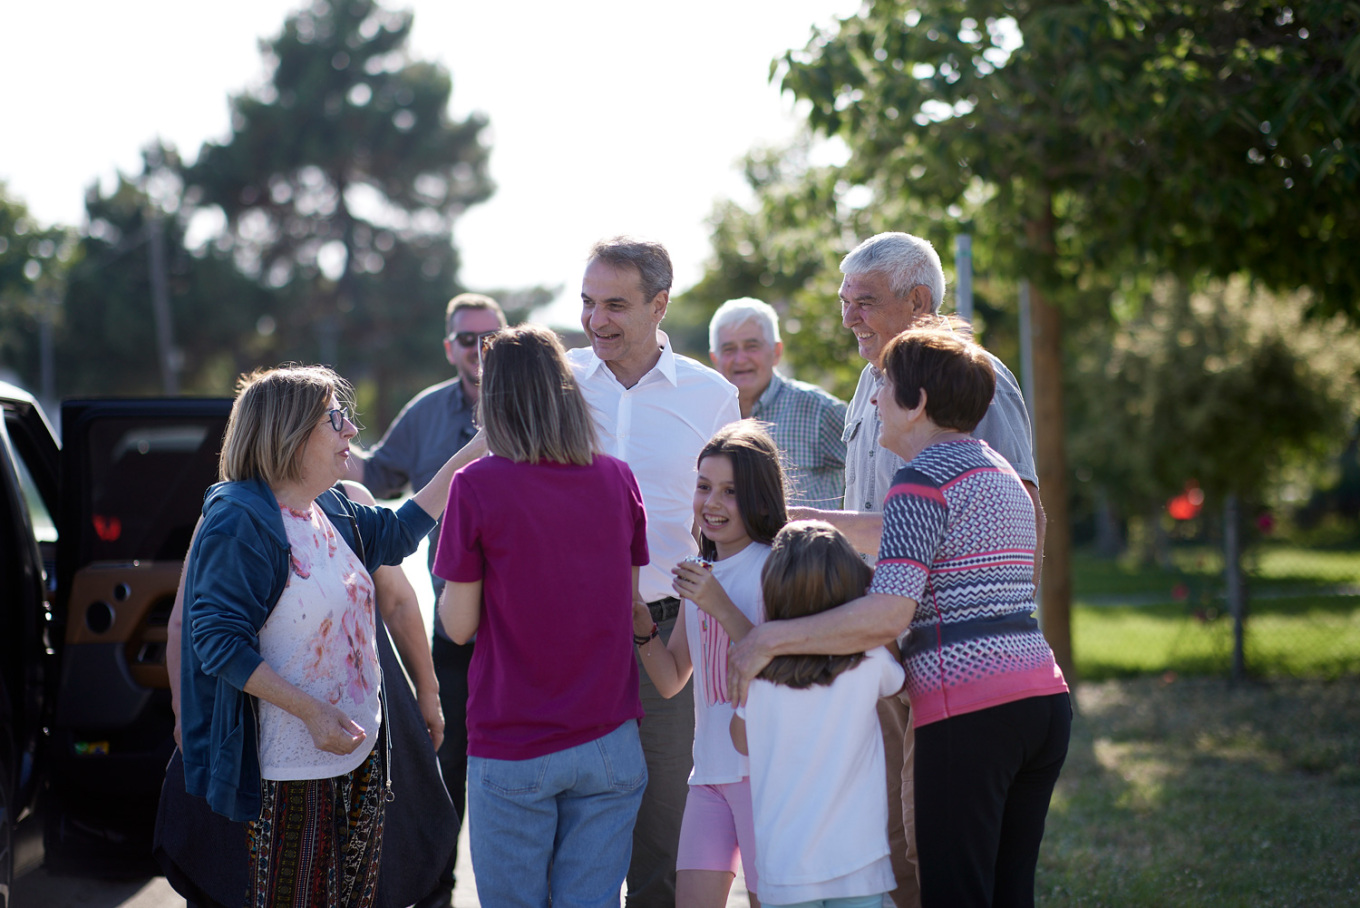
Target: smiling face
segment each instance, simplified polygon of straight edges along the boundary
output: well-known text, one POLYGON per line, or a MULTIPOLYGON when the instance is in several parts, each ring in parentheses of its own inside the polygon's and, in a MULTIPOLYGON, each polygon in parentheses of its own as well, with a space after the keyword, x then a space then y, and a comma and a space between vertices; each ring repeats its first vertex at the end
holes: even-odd
POLYGON ((668 302, 668 291, 662 291, 650 300, 646 299, 639 272, 633 267, 616 267, 598 259, 591 261, 584 274, 582 286, 582 325, 596 355, 604 362, 626 387, 630 387, 657 362, 660 355, 657 332, 668 302))
MULTIPOLYGON (((309 436, 301 452, 301 483, 310 488, 318 488, 317 495, 348 475, 349 443, 357 434, 357 429, 351 419, 345 418, 338 432, 333 426, 328 412, 318 422, 309 436)), ((340 405, 333 394, 327 405, 328 411, 338 409, 340 405)))
POLYGON ((840 295, 844 326, 853 332, 857 340, 859 353, 866 361, 877 365, 885 346, 892 338, 911 327, 917 318, 931 311, 930 289, 921 284, 914 287, 903 297, 894 295, 888 276, 882 272, 845 275, 841 286, 840 295))
POLYGON ((714 366, 730 382, 737 387, 743 400, 755 400, 769 386, 775 366, 782 356, 783 342, 771 344, 759 323, 753 319, 718 330, 718 349, 710 353, 714 366))
POLYGON ((713 542, 720 560, 740 552, 751 542, 738 505, 732 460, 726 455, 712 455, 699 462, 693 505, 695 520, 703 535, 713 542))
POLYGON ((464 308, 454 314, 451 333, 444 341, 447 360, 456 368, 465 389, 477 387, 479 381, 479 342, 476 336, 500 329, 504 325, 496 312, 486 309, 464 308), (471 343, 464 345, 460 337, 464 340, 470 339, 471 343))

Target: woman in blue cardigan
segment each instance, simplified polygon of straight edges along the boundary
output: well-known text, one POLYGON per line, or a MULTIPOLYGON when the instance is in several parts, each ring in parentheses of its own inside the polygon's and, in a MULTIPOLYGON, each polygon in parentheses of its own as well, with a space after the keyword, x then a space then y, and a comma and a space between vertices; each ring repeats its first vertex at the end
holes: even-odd
POLYGON ((330 489, 347 474, 350 441, 357 431, 345 407, 349 386, 328 368, 291 366, 257 372, 242 379, 224 438, 219 483, 209 490, 186 566, 181 672, 180 715, 186 789, 229 819, 247 822, 250 856, 248 905, 265 906, 286 898, 289 904, 369 906, 374 895, 388 787, 389 753, 380 745, 383 704, 375 631, 372 571, 412 553, 442 511, 458 456, 397 512, 352 503, 330 489))

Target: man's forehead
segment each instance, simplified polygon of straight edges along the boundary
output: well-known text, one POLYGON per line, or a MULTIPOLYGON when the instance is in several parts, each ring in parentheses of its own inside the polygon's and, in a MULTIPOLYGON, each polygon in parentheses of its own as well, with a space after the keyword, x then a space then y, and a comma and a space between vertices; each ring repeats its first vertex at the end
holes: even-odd
POLYGON ((595 258, 588 264, 583 276, 582 285, 582 295, 603 299, 640 297, 642 293, 642 278, 640 270, 634 266, 625 263, 618 266, 595 258))
POLYGON ((718 334, 719 344, 746 342, 756 340, 763 344, 765 340, 764 330, 760 323, 753 319, 749 319, 739 323, 725 326, 719 329, 718 334))
POLYGON ((888 276, 885 272, 877 271, 844 275, 840 290, 842 296, 864 296, 871 295, 883 297, 892 297, 891 283, 888 276))
POLYGON ((489 330, 500 326, 500 321, 496 314, 488 309, 473 309, 469 308, 457 311, 452 318, 455 331, 466 330, 489 330))

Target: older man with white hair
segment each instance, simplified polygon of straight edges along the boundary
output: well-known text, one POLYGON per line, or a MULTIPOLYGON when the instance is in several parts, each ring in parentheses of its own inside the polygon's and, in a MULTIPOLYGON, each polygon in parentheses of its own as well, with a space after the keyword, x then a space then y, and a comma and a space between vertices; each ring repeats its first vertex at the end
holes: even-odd
POLYGON ((842 439, 847 404, 815 385, 783 376, 775 368, 782 358, 783 348, 777 311, 765 302, 751 298, 730 299, 717 309, 710 322, 710 357, 716 369, 738 389, 741 415, 767 423, 782 457, 789 482, 789 504, 826 508, 837 508, 843 500, 846 446, 842 439))
MULTIPOLYGON (((868 558, 876 558, 882 533, 882 505, 896 472, 904 466, 902 459, 879 445, 881 425, 875 402, 885 380, 878 367, 883 348, 898 334, 938 316, 946 285, 940 258, 929 241, 904 233, 881 233, 861 243, 843 259, 840 298, 844 326, 853 332, 865 365, 847 412, 844 437, 847 443, 845 510, 791 509, 790 519, 821 518, 836 524, 868 558)), ((915 872, 913 734, 906 698, 885 698, 879 706, 887 759, 892 857, 898 888, 892 895, 897 908, 913 908, 921 903, 915 872)), ((1014 376, 1000 360, 989 354, 996 376, 996 390, 987 414, 972 433, 1010 461, 1035 506, 1037 537, 1034 582, 1038 585, 1043 546, 1045 519, 1039 495, 1029 419, 1024 400, 1014 376)), ((731 661, 735 674, 748 678, 761 669, 771 653, 760 652, 758 634, 734 645, 731 661)))

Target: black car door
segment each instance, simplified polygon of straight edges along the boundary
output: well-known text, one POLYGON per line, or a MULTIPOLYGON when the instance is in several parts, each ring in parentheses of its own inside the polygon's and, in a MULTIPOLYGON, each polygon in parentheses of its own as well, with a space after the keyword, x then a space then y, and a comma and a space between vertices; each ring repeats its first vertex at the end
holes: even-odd
POLYGON ((50 631, 54 593, 57 492, 57 445, 51 428, 35 400, 18 388, 0 383, 0 562, 0 905, 8 904, 10 881, 16 869, 21 872, 41 857, 41 847, 25 849, 25 842, 37 838, 20 834, 36 821, 23 822, 35 809, 43 781, 45 745, 43 731, 50 720, 56 658, 50 631))
POLYGON ((97 872, 102 867, 120 870, 148 862, 156 807, 164 769, 173 748, 173 719, 165 661, 166 629, 182 565, 207 487, 215 480, 221 440, 230 408, 230 400, 178 398, 70 401, 63 405, 54 630, 61 642, 51 739, 50 790, 45 839, 47 866, 97 872))

